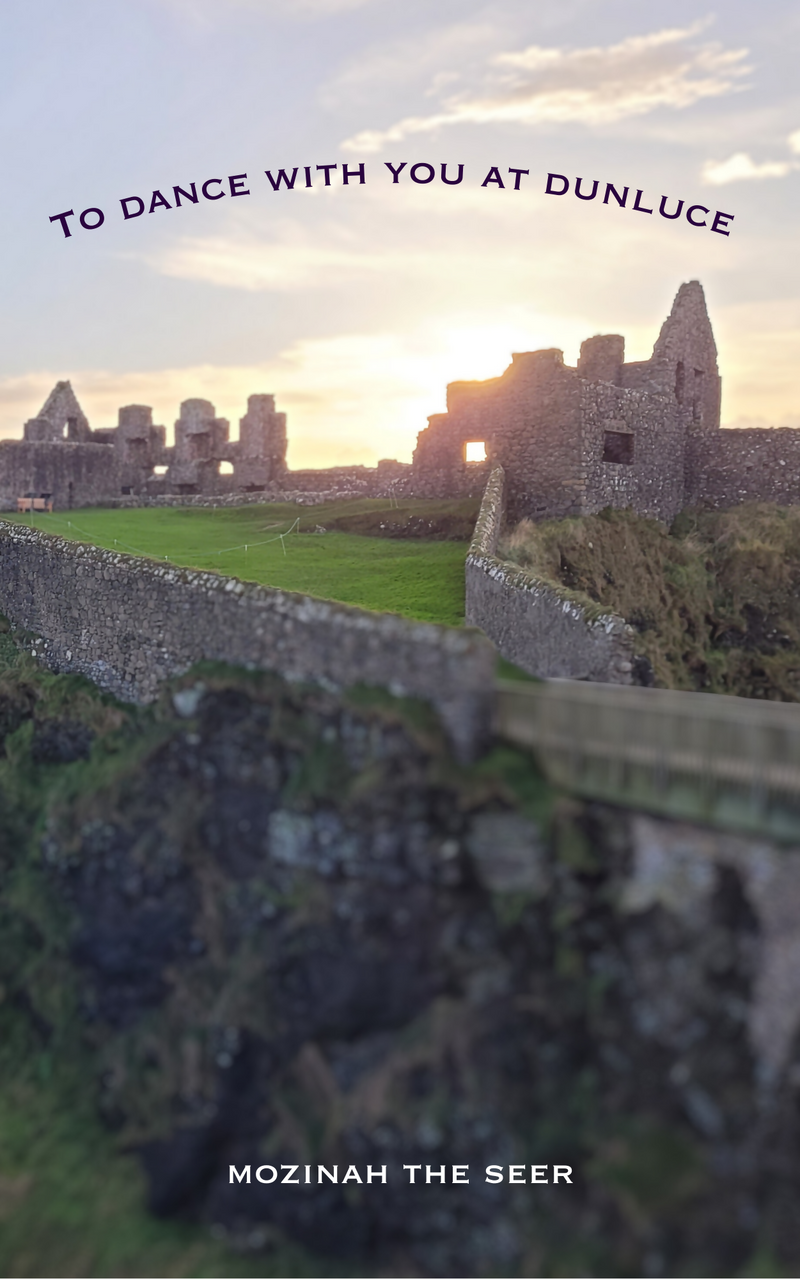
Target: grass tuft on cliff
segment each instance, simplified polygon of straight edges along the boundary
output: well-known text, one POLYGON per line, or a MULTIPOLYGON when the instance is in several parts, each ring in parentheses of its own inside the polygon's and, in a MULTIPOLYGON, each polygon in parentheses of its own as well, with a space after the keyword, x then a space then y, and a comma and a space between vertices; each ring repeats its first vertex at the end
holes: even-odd
POLYGON ((650 661, 656 686, 788 701, 800 701, 800 510, 753 502, 727 511, 681 512, 670 529, 658 522, 610 508, 594 516, 535 524, 525 520, 508 532, 497 553, 547 582, 570 590, 594 612, 598 605, 623 617, 634 628, 636 652, 650 661))

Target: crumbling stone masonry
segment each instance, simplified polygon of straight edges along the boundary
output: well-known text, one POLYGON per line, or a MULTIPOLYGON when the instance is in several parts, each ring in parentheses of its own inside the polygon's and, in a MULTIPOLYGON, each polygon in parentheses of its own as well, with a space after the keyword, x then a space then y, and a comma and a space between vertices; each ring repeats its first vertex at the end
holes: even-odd
POLYGON ((637 680, 637 664, 633 649, 633 632, 621 617, 603 612, 588 617, 586 608, 568 590, 539 580, 529 572, 499 559, 495 553, 503 519, 504 471, 497 465, 490 474, 465 567, 467 623, 481 628, 505 658, 539 678, 572 678, 627 685, 637 680))
POLYGON ((32 651, 54 671, 81 673, 124 700, 146 702, 157 697, 159 682, 203 659, 274 671, 291 680, 312 682, 339 689, 358 684, 386 687, 394 694, 431 701, 458 753, 465 758, 474 754, 488 733, 495 657, 491 644, 478 632, 422 623, 170 565, 68 541, 19 525, 0 521, 0 609, 14 627, 37 635, 32 651))
POLYGON ((480 495, 495 464, 505 468, 508 517, 542 519, 590 514, 612 505, 669 522, 686 505, 728 506, 755 499, 786 503, 800 501, 800 429, 720 430, 720 381, 715 343, 700 283, 682 284, 648 361, 625 363, 622 335, 597 335, 584 342, 575 369, 564 364, 562 351, 552 349, 516 354, 502 376, 481 382, 454 382, 447 387, 447 413, 434 415, 420 435, 411 465, 385 458, 374 467, 357 466, 289 472, 286 463, 286 415, 276 412, 273 395, 250 395, 237 442, 229 440, 229 422, 216 416, 213 404, 203 399, 184 400, 175 428, 175 445, 167 448, 165 427, 152 424, 152 409, 134 405, 120 409, 117 427, 92 431, 68 382, 59 382, 36 418, 25 424, 23 441, 0 441, 0 509, 14 509, 17 497, 29 492, 52 494, 56 508, 170 498, 295 499, 302 495, 455 497, 480 495))
POLYGON ((236 492, 244 494, 263 492, 281 480, 286 469, 286 416, 276 412, 273 395, 250 395, 247 412, 240 421, 240 440, 229 442, 229 422, 216 416, 213 404, 203 399, 184 400, 175 427, 175 446, 167 447, 165 427, 152 423, 152 408, 135 404, 120 408, 117 427, 92 430, 68 382, 58 382, 37 417, 25 424, 23 441, 0 440, 0 509, 14 509, 17 497, 30 492, 52 494, 57 509, 103 504, 125 497, 153 498, 163 494, 221 496, 236 492), (222 463, 229 463, 229 473, 221 473, 222 463))
POLYGON ((720 385, 716 348, 701 285, 694 281, 682 285, 648 361, 624 363, 624 337, 600 334, 583 342, 576 369, 565 365, 559 349, 517 354, 501 377, 482 382, 459 382, 448 385, 447 413, 433 416, 419 438, 413 461, 413 492, 441 496, 470 491, 473 482, 484 483, 493 464, 505 468, 507 509, 511 520, 557 518, 594 513, 608 506, 632 509, 642 515, 669 521, 686 505, 726 506, 753 499, 787 502, 800 501, 800 430, 720 430, 720 385), (484 446, 486 461, 468 462, 469 444, 484 446))

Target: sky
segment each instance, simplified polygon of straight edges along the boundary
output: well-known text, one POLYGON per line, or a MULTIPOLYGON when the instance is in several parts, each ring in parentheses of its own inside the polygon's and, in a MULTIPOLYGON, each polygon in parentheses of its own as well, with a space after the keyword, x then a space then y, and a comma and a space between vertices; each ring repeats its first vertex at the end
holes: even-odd
POLYGON ((458 0, 26 0, 4 0, 0 13, 3 182, 0 188, 0 437, 18 437, 57 379, 69 378, 93 427, 114 425, 121 404, 148 403, 169 434, 184 398, 209 398, 236 436, 249 393, 273 393, 288 418, 290 467, 409 459, 428 415, 443 411, 447 381, 498 376, 514 352, 557 346, 574 365, 582 339, 604 331, 625 334, 627 359, 647 358, 680 283, 699 278, 705 289, 720 356, 724 425, 800 425, 800 255, 796 251, 800 177, 800 9, 795 3, 730 1, 718 10, 684 0, 538 0, 476 4, 458 0), (621 208, 607 184, 629 195, 621 208))

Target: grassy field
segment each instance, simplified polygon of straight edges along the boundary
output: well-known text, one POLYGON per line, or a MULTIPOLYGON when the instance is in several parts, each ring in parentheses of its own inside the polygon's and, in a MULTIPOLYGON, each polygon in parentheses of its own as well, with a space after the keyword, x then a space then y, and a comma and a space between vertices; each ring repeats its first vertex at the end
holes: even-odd
POLYGON ((307 507, 279 504, 210 508, 85 509, 44 515, 3 517, 72 539, 89 542, 105 548, 155 558, 380 611, 395 612, 411 618, 453 625, 464 624, 464 564, 470 528, 477 513, 477 501, 447 502, 407 501, 398 506, 375 499, 307 507), (387 524, 400 531, 411 523, 414 537, 387 537, 387 524), (436 541, 425 539, 428 524, 436 541))

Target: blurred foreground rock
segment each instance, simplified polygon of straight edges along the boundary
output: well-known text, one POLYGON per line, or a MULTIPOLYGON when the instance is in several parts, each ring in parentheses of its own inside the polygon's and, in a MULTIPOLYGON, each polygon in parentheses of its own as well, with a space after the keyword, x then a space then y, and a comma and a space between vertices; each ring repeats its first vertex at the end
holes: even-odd
MULTIPOLYGON (((308 1248, 330 1272, 433 1275, 647 1274, 794 1273, 800 1261, 798 1127, 800 972, 798 851, 558 797, 547 788, 529 757, 500 747, 470 769, 455 764, 425 711, 384 697, 344 698, 262 677, 218 673, 177 682, 150 747, 86 784, 54 792, 40 850, 49 893, 73 918, 68 949, 82 1027, 95 1056, 98 1105, 124 1145, 141 1151, 154 1212, 203 1222, 242 1248, 260 1248, 286 1236, 308 1248), (229 1165, 312 1165, 387 1167, 387 1184, 230 1185, 229 1165), (573 1185, 488 1184, 486 1165, 571 1164, 573 1185), (470 1165, 469 1185, 409 1184, 403 1166, 470 1165)), ((68 719, 30 736, 41 767, 80 769, 91 739, 68 719)))

